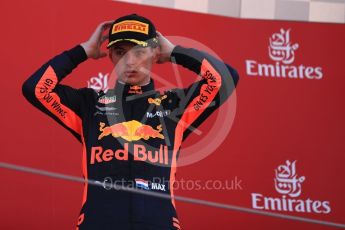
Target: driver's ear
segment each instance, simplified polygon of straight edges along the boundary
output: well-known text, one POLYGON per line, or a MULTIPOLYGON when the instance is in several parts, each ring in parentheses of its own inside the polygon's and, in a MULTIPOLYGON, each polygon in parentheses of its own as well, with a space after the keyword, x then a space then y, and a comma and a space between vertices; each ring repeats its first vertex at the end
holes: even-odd
POLYGON ((157 63, 159 59, 160 51, 160 50, 159 46, 152 48, 153 52, 153 63, 157 63))
POLYGON ((111 61, 112 62, 113 62, 112 57, 112 51, 113 51, 111 47, 108 49, 108 56, 111 61))

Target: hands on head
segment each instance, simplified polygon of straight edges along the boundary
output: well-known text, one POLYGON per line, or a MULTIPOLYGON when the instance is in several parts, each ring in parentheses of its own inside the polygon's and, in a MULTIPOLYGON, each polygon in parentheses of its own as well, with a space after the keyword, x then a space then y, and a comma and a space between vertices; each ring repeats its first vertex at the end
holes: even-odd
POLYGON ((159 32, 157 30, 157 37, 159 46, 158 57, 157 63, 161 64, 166 62, 170 61, 171 54, 176 45, 175 45, 172 43, 165 37, 159 32))
POLYGON ((107 56, 107 53, 101 50, 101 46, 108 38, 108 33, 104 34, 104 32, 108 30, 111 26, 113 22, 114 21, 106 21, 99 24, 96 29, 88 40, 82 43, 81 44, 81 45, 84 49, 88 57, 89 58, 98 59, 107 56))

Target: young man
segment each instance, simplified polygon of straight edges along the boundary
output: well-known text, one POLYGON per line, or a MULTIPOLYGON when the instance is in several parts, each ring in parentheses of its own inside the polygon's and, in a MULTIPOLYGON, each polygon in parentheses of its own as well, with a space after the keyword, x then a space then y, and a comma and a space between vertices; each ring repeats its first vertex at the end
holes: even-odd
POLYGON ((232 67, 203 52, 174 45, 156 30, 152 22, 143 17, 134 14, 122 17, 112 22, 105 22, 100 24, 89 40, 51 59, 32 75, 23 85, 23 94, 32 104, 47 114, 71 132, 83 145, 83 176, 88 179, 127 186, 133 185, 137 188, 171 196, 170 200, 112 189, 106 186, 91 186, 85 183, 83 203, 78 222, 77 229, 181 229, 175 209, 174 195, 172 188, 175 178, 178 154, 182 142, 190 133, 192 129, 198 126, 230 96, 238 81, 238 74, 232 67), (114 65, 114 72, 118 78, 115 87, 107 92, 96 92, 89 88, 75 89, 59 82, 81 63, 89 58, 99 59, 108 55, 99 48, 108 38, 109 58, 114 65), (184 89, 172 89, 161 95, 154 87, 154 81, 151 77, 151 66, 156 63, 164 63, 172 61, 200 75, 199 81, 184 89), (109 35, 104 37, 103 33, 109 28, 109 35))

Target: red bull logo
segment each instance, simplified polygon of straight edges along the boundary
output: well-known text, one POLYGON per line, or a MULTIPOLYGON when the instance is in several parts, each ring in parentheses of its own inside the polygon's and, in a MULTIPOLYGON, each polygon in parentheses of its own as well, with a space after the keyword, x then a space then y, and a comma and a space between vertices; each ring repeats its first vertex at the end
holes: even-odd
POLYGON ((91 154, 90 165, 98 163, 106 162, 116 159, 114 160, 128 161, 129 152, 132 152, 134 161, 141 161, 150 163, 155 164, 165 165, 169 165, 168 152, 168 147, 164 145, 160 145, 160 149, 149 150, 143 145, 138 144, 130 145, 126 142, 123 149, 118 149, 114 150, 110 149, 105 149, 101 146, 93 147, 91 149, 91 154), (132 149, 128 148, 132 147, 132 149))
POLYGON ((141 87, 142 86, 130 86, 130 88, 128 92, 134 94, 142 94, 143 93, 141 87))
POLYGON ((105 123, 100 122, 100 127, 99 129, 101 133, 98 138, 98 140, 100 140, 104 137, 110 135, 111 135, 115 138, 121 137, 122 138, 127 141, 136 141, 142 139, 147 140, 150 138, 157 138, 164 139, 164 137, 161 133, 162 129, 161 125, 158 125, 155 129, 148 125, 145 125, 135 120, 131 120, 133 121, 124 122, 105 127, 105 123))

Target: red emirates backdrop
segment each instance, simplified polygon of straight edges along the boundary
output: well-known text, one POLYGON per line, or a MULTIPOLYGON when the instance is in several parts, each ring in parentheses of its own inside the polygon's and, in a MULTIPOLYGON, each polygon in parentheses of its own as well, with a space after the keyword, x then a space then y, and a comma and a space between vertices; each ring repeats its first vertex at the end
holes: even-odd
MULTIPOLYGON (((81 177, 81 146, 74 137, 48 117, 30 105, 21 94, 21 85, 32 73, 51 57, 82 42, 88 38, 99 22, 135 12, 153 19, 159 31, 168 36, 178 36, 197 41, 237 69, 240 75, 240 81, 236 92, 227 103, 236 112, 230 132, 226 132, 225 140, 207 157, 195 163, 178 169, 177 179, 180 183, 175 195, 185 196, 273 212, 341 223, 345 223, 344 153, 345 110, 344 106, 345 86, 344 56, 345 26, 341 24, 313 23, 237 19, 100 0, 51 1, 35 0, 36 1, 5 2, 1 8, 1 69, 2 73, 1 98, 1 162, 7 162, 81 177)), ((83 185, 77 183, 4 169, 0 169, 0 229, 74 229, 81 205, 83 185)), ((333 229, 328 227, 279 219, 185 203, 177 202, 177 210, 184 229, 333 229)), ((63 82, 76 87, 85 87, 92 77, 111 72, 112 67, 108 58, 99 61, 89 60, 81 65, 63 82)), ((218 112, 214 114, 200 128, 203 135, 192 134, 184 145, 205 149, 204 142, 199 141, 215 123, 231 124, 232 114, 218 112)), ((176 74, 169 63, 154 68, 155 74, 176 85, 176 74)), ((195 80, 195 75, 179 68, 185 87, 195 80)), ((207 136, 211 145, 217 137, 207 136)), ((180 154, 191 154, 187 151, 180 154)))

